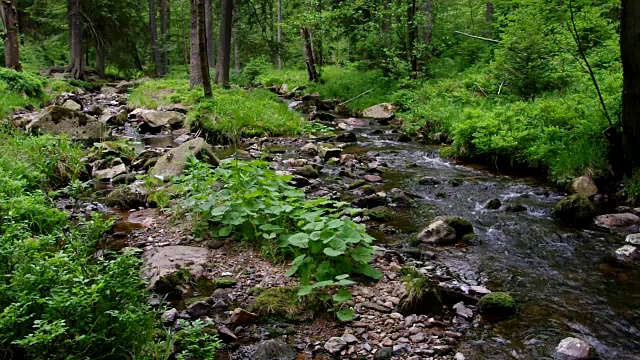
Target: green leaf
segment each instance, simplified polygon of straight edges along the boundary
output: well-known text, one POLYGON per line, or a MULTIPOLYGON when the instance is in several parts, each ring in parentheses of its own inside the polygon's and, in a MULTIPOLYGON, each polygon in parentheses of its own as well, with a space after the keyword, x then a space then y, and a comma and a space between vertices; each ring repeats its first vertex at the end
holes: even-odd
POLYGON ((323 261, 323 262, 319 264, 316 270, 315 276, 317 280, 322 281, 331 279, 333 274, 335 273, 332 265, 331 262, 327 261, 323 261))
POLYGON ((298 296, 303 296, 311 294, 313 290, 314 286, 312 285, 307 285, 302 287, 301 287, 297 293, 298 296))
POLYGON ((337 294, 333 294, 333 300, 338 303, 343 303, 352 299, 352 295, 351 292, 346 289, 340 289, 337 294))
POLYGON ((346 251, 347 248, 346 243, 342 240, 338 238, 333 238, 329 243, 330 246, 335 250, 341 251, 342 252, 346 251))
POLYGON ((336 315, 340 321, 347 322, 348 322, 352 321, 355 317, 355 313, 353 309, 349 307, 338 311, 336 315))
POLYGON ((351 257, 356 261, 360 263, 368 263, 371 259, 373 253, 373 249, 369 247, 361 246, 359 246, 351 252, 351 257))
POLYGON ((341 251, 330 248, 325 248, 323 252, 328 256, 332 257, 336 257, 340 255, 344 254, 344 251, 341 251))
POLYGON ((217 230, 217 236, 220 237, 225 237, 229 236, 233 228, 230 226, 224 226, 226 227, 222 227, 217 230))
POLYGON ((362 265, 358 268, 358 272, 364 275, 376 280, 380 279, 382 275, 381 272, 376 269, 372 266, 370 264, 366 263, 367 264, 360 264, 362 265))
POLYGON ((342 279, 337 282, 336 285, 341 286, 347 286, 354 285, 357 283, 353 281, 348 279, 342 279))
POLYGON ((340 236, 345 242, 350 243, 358 243, 362 240, 362 235, 359 231, 352 227, 345 224, 343 228, 340 236))
POLYGON ((335 279, 337 280, 341 280, 349 278, 350 275, 348 274, 341 274, 343 275, 336 276, 335 279))
POLYGON ((299 233, 289 237, 288 242, 292 245, 301 248, 308 248, 309 239, 309 235, 305 233, 299 233))
POLYGON ((339 219, 335 219, 331 221, 327 224, 327 227, 331 229, 335 229, 340 227, 343 225, 343 221, 339 219))

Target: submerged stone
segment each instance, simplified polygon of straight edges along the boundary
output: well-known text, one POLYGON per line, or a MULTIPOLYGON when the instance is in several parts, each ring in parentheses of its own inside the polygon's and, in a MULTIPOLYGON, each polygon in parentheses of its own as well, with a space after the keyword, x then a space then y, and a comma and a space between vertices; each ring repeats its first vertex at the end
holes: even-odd
POLYGON ((560 221, 567 224, 579 226, 585 226, 591 221, 595 213, 595 208, 588 198, 582 195, 576 194, 568 197, 558 202, 555 206, 553 212, 553 216, 560 221))

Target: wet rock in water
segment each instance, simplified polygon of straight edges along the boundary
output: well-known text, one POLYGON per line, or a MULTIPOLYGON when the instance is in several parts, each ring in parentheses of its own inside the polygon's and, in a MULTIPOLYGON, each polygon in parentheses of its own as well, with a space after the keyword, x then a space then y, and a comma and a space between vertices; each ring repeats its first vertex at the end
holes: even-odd
POLYGON ((419 233, 417 237, 422 242, 434 244, 438 245, 451 243, 456 241, 456 231, 452 227, 448 226, 446 222, 441 220, 437 220, 432 223, 426 228, 419 233))
POLYGON ((170 126, 173 128, 180 128, 184 123, 186 118, 184 114, 173 111, 163 111, 147 110, 138 113, 138 117, 143 123, 140 127, 140 131, 144 133, 151 132, 156 132, 165 126, 170 126))
POLYGON ((559 360, 587 360, 592 358, 595 354, 593 347, 584 341, 577 338, 569 337, 562 340, 556 348, 555 358, 559 360))
POLYGON ((312 155, 316 155, 319 153, 319 149, 318 148, 315 144, 311 143, 308 143, 301 148, 301 153, 306 154, 312 155))
POLYGON ((595 225, 609 229, 623 228, 640 224, 640 217, 631 213, 622 213, 620 214, 609 214, 597 216, 595 220, 595 225))
POLYGON ((108 206, 126 210, 140 207, 145 205, 148 194, 148 190, 145 188, 143 183, 135 183, 128 185, 119 187, 112 190, 107 196, 104 203, 108 206))
POLYGON ((595 196, 598 192, 598 188, 590 177, 586 176, 582 176, 577 178, 572 181, 569 187, 570 192, 574 194, 578 194, 587 197, 595 196))
POLYGON ((447 216, 440 216, 433 220, 436 221, 443 220, 447 225, 455 230, 456 240, 467 240, 475 236, 474 230, 471 221, 461 217, 447 216))
MULTIPOLYGON (((363 186, 367 185, 367 182, 365 180, 361 179, 359 179, 349 184, 347 187, 348 190, 352 190, 363 187, 363 186)), ((374 192, 375 194, 375 189, 374 192)))
MULTIPOLYGON (((373 208, 386 205, 386 196, 382 196, 381 194, 376 193, 359 198, 353 201, 355 205, 361 208, 373 208)), ((363 186, 360 190, 366 189, 363 186)))
POLYGON ((71 110, 76 111, 81 111, 82 109, 82 105, 77 102, 73 100, 67 100, 61 105, 64 107, 71 110))
POLYGON ((94 163, 93 168, 91 173, 92 177, 101 180, 110 180, 120 175, 127 173, 127 167, 120 158, 116 158, 109 160, 99 160, 94 163))
POLYGON ((485 202, 484 208, 490 210, 498 210, 502 205, 502 203, 500 199, 497 198, 489 200, 486 204, 485 202))
POLYGON ((395 109, 392 104, 386 103, 375 105, 364 110, 363 117, 368 118, 379 120, 387 120, 393 118, 395 114, 395 109))
POLYGON ((638 255, 638 250, 636 246, 630 245, 625 245, 615 250, 615 254, 616 260, 623 264, 628 264, 632 262, 636 259, 638 255))
POLYGON ((372 183, 379 183, 383 181, 382 177, 375 175, 365 175, 364 178, 365 181, 372 183))
POLYGON ((203 160, 216 167, 220 163, 214 154, 211 146, 202 138, 196 138, 187 142, 168 152, 158 159, 157 163, 150 170, 148 175, 167 180, 182 173, 185 168, 188 159, 190 155, 194 155, 198 159, 203 160))
POLYGON ((454 304, 452 308, 456 311, 456 315, 457 315, 468 320, 473 318, 473 310, 469 308, 462 302, 457 302, 459 303, 454 304))
POLYGON ((312 121, 315 120, 330 122, 335 120, 335 115, 332 114, 328 112, 322 111, 313 111, 309 114, 308 119, 312 121))
POLYGON ((302 188, 311 184, 310 180, 309 179, 299 175, 293 175, 289 183, 291 185, 298 188, 302 188))
POLYGON ((355 194, 360 196, 364 195, 365 196, 375 195, 376 194, 376 190, 374 186, 369 184, 365 182, 366 185, 363 185, 356 189, 355 194))
POLYGON ((632 245, 640 246, 640 233, 635 233, 637 234, 629 234, 624 241, 632 245))
POLYGON ((309 179, 315 179, 319 178, 319 172, 311 165, 305 165, 305 166, 298 168, 296 168, 293 172, 294 174, 302 176, 309 179))
POLYGON ((86 114, 60 106, 54 105, 45 109, 33 120, 27 125, 26 129, 44 134, 67 134, 71 139, 99 141, 108 137, 108 130, 105 125, 101 123, 95 118, 86 114))
POLYGON ((340 134, 336 136, 335 141, 337 142, 352 143, 357 142, 357 137, 355 133, 351 132, 345 132, 347 133, 340 134))
POLYGON ((343 338, 339 337, 332 337, 325 343, 324 348, 326 351, 333 355, 335 355, 339 353, 346 348, 347 344, 345 340, 343 338))
POLYGON ((393 217, 391 210, 389 208, 382 206, 378 206, 371 209, 368 209, 364 211, 363 215, 366 216, 370 217, 372 220, 380 222, 385 222, 390 221, 393 217))
POLYGON ((393 348, 391 347, 382 347, 375 353, 374 358, 376 360, 388 360, 392 358, 393 354, 393 348))
POLYGON ((257 315, 253 313, 247 311, 241 308, 236 308, 233 312, 230 319, 231 323, 237 325, 241 325, 254 322, 257 320, 257 315))
POLYGON ((354 129, 351 126, 346 123, 342 122, 337 125, 338 130, 339 129, 345 131, 351 131, 354 129))
POLYGON ((181 288, 185 283, 191 280, 196 280, 203 277, 205 273, 205 268, 209 265, 211 254, 208 249, 199 247, 183 246, 167 246, 165 247, 156 247, 145 250, 142 256, 143 262, 143 271, 141 277, 148 281, 148 288, 160 294, 169 294, 174 296, 174 298, 180 298, 182 293, 181 288))
POLYGON ((342 149, 338 148, 329 148, 324 147, 320 148, 319 153, 324 162, 328 162, 330 159, 335 158, 339 158, 342 153, 342 149))
POLYGON ((168 325, 173 324, 176 320, 178 316, 178 311, 174 308, 168 309, 170 310, 165 311, 161 317, 163 324, 168 325))
POLYGON ((595 213, 595 208, 588 198, 582 195, 574 194, 558 202, 553 209, 553 217, 564 223, 579 226, 585 226, 591 221, 595 213))
POLYGON ((505 207, 505 211, 508 212, 514 213, 521 212, 526 212, 527 210, 526 206, 525 206, 521 204, 507 204, 505 207))
POLYGON ((415 204, 414 200, 414 196, 398 188, 394 188, 389 191, 389 196, 392 203, 399 207, 411 207, 415 204))
POLYGON ((509 294, 502 292, 494 292, 483 296, 479 301, 478 306, 481 313, 486 316, 499 318, 502 317, 506 317, 516 313, 516 304, 513 298, 509 294))
POLYGON ((440 181, 437 179, 433 177, 427 176, 420 178, 418 182, 422 185, 436 185, 440 184, 440 181))
POLYGON ((256 360, 295 360, 298 356, 297 352, 293 346, 284 343, 276 340, 267 340, 259 343, 254 346, 254 350, 251 356, 251 359, 256 360))
POLYGON ((136 181, 136 174, 130 173, 123 173, 112 178, 111 183, 114 185, 127 185, 132 183, 136 181))
POLYGON ((401 134, 397 140, 398 142, 407 143, 412 141, 412 138, 407 134, 401 134))
POLYGON ((208 314, 211 309, 211 305, 204 301, 198 301, 189 305, 186 310, 189 315, 194 318, 199 318, 208 314))
POLYGON ((116 113, 110 113, 100 115, 98 119, 99 122, 109 125, 121 126, 125 124, 128 119, 128 115, 126 110, 121 110, 116 113))
POLYGON ((93 104, 87 109, 87 113, 91 115, 97 116, 101 115, 104 111, 104 109, 101 105, 97 104, 93 104))

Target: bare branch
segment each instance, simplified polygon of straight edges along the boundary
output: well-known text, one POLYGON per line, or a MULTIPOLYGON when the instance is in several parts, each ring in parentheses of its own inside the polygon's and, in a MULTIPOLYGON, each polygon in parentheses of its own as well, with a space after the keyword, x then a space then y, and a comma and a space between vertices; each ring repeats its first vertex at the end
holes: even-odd
POLYGON ((480 40, 487 41, 495 43, 500 43, 500 40, 493 39, 482 37, 476 36, 466 33, 459 31, 454 31, 455 33, 469 37, 480 40))

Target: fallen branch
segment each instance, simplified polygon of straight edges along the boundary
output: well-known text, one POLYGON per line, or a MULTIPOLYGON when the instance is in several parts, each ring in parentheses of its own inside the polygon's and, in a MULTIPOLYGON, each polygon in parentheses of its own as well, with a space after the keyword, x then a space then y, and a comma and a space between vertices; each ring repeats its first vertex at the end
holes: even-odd
POLYGON ((492 42, 496 43, 500 43, 500 40, 493 39, 476 36, 466 33, 459 31, 454 31, 455 33, 469 37, 480 40, 492 42))
POLYGON ((353 98, 339 104, 337 105, 340 106, 344 105, 346 104, 361 97, 370 92, 374 90, 372 89, 370 89, 353 98))

